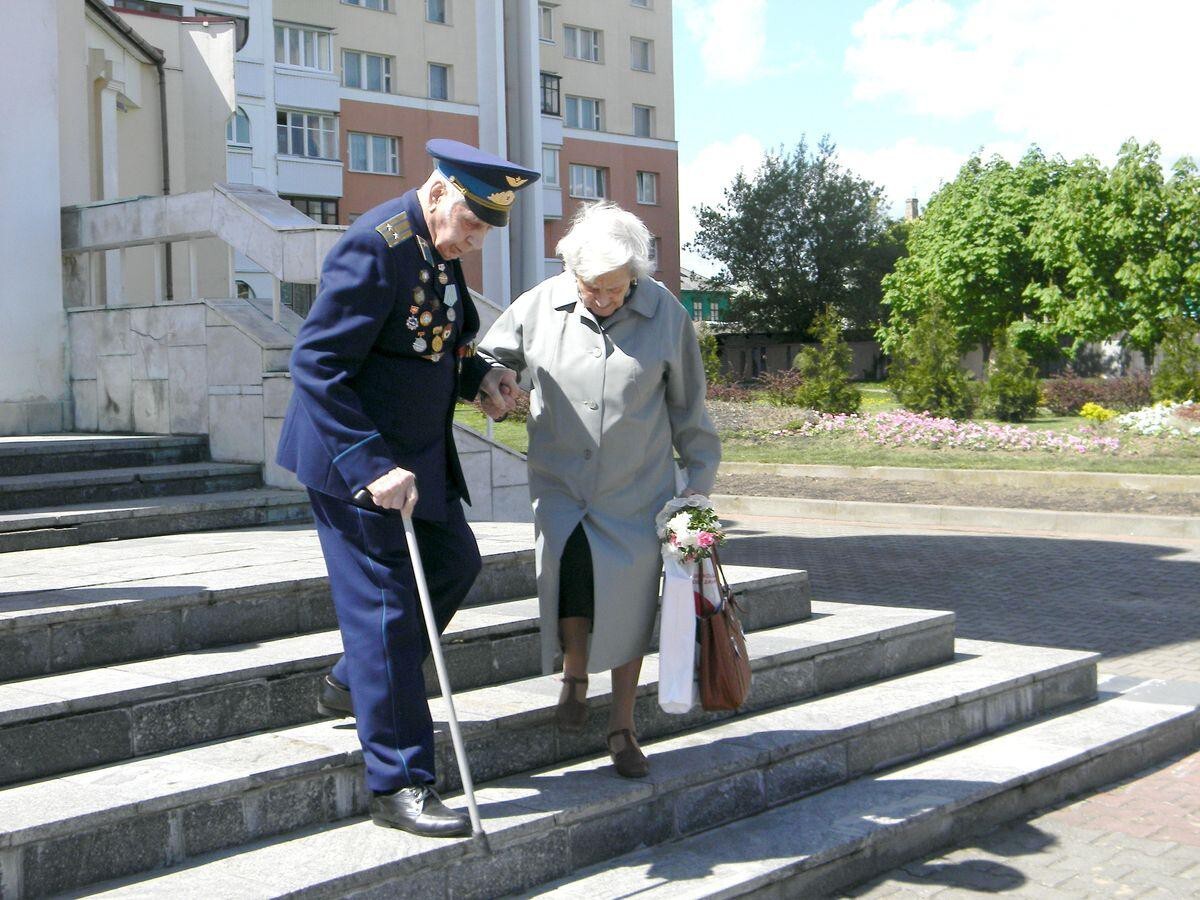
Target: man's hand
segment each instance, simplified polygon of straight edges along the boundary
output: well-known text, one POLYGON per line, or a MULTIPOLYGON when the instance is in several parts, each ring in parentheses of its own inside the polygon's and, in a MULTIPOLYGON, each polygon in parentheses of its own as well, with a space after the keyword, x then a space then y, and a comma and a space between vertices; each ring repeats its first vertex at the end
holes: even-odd
POLYGON ((515 409, 518 400, 524 393, 518 386, 516 373, 509 369, 495 366, 486 374, 481 383, 478 398, 485 414, 498 422, 515 409))
POLYGON ((415 475, 406 469, 396 467, 366 486, 375 504, 384 509, 398 509, 406 516, 411 516, 418 499, 415 475))

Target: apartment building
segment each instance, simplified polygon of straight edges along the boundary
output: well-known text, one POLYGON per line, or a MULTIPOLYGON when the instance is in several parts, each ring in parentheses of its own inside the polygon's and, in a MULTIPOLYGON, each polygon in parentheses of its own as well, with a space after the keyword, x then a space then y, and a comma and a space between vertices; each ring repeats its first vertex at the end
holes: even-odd
MULTIPOLYGON (((466 262, 468 280, 498 306, 561 267, 553 250, 580 202, 608 197, 641 215, 654 235, 659 279, 679 293, 678 165, 674 131, 671 0, 200 0, 168 3, 155 0, 105 0, 117 8, 146 15, 229 17, 237 23, 236 83, 237 108, 226 127, 228 180, 258 184, 279 194, 319 223, 348 224, 368 208, 421 184, 431 164, 423 148, 430 137, 447 137, 473 143, 545 172, 541 190, 522 197, 509 228, 492 236, 482 255, 466 262)), ((236 289, 244 295, 270 296, 271 278, 240 256, 234 262, 236 289)), ((312 286, 283 285, 284 302, 303 314, 312 299, 312 286)))

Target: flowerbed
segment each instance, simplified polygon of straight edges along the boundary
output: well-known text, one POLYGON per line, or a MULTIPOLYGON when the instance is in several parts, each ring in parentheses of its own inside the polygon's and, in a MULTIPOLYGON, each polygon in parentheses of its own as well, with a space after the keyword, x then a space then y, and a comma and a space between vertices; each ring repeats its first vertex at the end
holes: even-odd
POLYGON ((1191 400, 1181 403, 1166 401, 1117 417, 1116 422, 1120 428, 1146 436, 1160 436, 1184 438, 1200 436, 1200 425, 1191 425, 1197 418, 1197 405, 1191 400))
POLYGON ((850 434, 883 447, 916 447, 928 449, 952 449, 982 451, 1044 451, 1081 454, 1094 453, 1116 453, 1120 448, 1120 440, 1087 428, 1076 434, 1031 429, 1021 426, 966 422, 905 411, 888 411, 867 415, 817 414, 797 427, 771 431, 773 435, 816 436, 826 434, 850 434))

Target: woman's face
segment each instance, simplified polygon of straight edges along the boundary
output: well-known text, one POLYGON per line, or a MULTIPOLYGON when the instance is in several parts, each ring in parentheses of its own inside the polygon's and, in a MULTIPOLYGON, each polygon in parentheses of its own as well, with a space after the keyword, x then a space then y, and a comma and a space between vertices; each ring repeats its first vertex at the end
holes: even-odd
POLYGON ((622 267, 587 281, 576 275, 576 280, 579 296, 588 310, 597 316, 609 316, 622 306, 630 289, 632 280, 630 271, 626 268, 622 267))

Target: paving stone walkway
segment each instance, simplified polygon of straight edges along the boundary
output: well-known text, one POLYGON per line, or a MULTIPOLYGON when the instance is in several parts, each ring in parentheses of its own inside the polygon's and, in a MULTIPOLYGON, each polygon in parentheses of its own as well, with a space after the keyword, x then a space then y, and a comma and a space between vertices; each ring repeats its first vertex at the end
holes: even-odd
MULTIPOLYGON (((731 536, 739 539, 722 556, 730 562, 806 568, 818 599, 955 610, 961 637, 1094 650, 1104 654, 1100 672, 1200 682, 1200 541, 982 533, 749 516, 732 524, 731 536)), ((1168 761, 1125 781, 996 830, 945 853, 908 864, 844 894, 848 897, 963 897, 998 893, 1016 897, 1200 897, 1200 751, 1168 761)))

